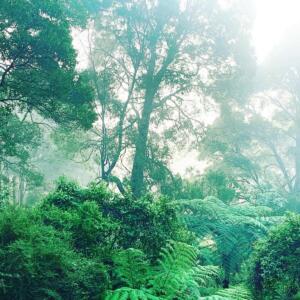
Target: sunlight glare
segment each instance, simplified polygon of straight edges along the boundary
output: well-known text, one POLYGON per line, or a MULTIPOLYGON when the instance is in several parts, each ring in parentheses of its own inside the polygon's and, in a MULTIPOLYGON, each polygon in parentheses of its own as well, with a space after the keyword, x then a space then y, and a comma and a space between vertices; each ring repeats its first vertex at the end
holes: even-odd
POLYGON ((300 0, 255 0, 256 10, 256 19, 254 25, 253 37, 254 41, 258 62, 262 62, 268 55, 274 46, 275 48, 278 43, 279 44, 283 36, 288 29, 292 26, 298 22, 300 9, 300 0))

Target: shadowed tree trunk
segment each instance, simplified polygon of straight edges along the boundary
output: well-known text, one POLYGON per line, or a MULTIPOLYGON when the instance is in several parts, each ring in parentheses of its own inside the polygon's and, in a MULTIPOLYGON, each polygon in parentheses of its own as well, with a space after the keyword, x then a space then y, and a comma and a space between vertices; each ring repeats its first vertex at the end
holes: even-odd
POLYGON ((26 189, 26 184, 24 179, 21 175, 19 178, 19 194, 18 192, 19 197, 18 201, 20 205, 23 205, 24 204, 26 189))
POLYGON ((298 193, 300 192, 300 122, 299 109, 297 106, 296 111, 296 122, 295 126, 296 132, 296 140, 295 159, 295 177, 294 190, 297 194, 298 193))
POLYGON ((300 114, 299 116, 300 110, 297 104, 296 106, 296 122, 295 126, 296 132, 295 141, 296 139, 295 146, 295 173, 294 192, 295 196, 294 198, 293 196, 291 201, 294 203, 290 203, 290 207, 291 206, 293 210, 299 211, 300 209, 300 202, 298 199, 300 195, 300 114))
POLYGON ((146 91, 145 103, 142 114, 141 119, 138 126, 138 135, 136 139, 135 147, 136 147, 135 153, 132 170, 131 183, 132 192, 135 197, 140 197, 143 191, 144 183, 144 172, 146 160, 147 143, 149 130, 150 120, 151 113, 153 109, 153 104, 155 92, 152 90, 146 91))

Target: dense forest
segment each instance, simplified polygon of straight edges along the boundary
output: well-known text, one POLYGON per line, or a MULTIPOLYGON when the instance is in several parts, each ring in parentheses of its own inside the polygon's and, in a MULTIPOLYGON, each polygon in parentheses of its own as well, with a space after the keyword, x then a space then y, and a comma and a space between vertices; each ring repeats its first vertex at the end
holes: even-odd
POLYGON ((262 62, 258 60, 253 41, 253 29, 256 11, 254 0, 1 0, 0 9, 0 300, 79 299, 128 300, 197 300, 300 299, 300 27, 292 26, 262 62))

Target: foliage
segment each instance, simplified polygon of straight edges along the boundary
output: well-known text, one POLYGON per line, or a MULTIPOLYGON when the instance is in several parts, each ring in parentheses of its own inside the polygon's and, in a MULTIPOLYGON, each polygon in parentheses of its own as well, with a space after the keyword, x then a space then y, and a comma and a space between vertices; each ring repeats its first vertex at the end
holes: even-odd
POLYGON ((145 255, 142 251, 137 249, 130 248, 128 249, 119 251, 114 255, 113 259, 115 266, 115 271, 117 275, 121 282, 130 288, 136 289, 140 287, 145 281, 149 275, 149 263, 145 255))
POLYGON ((256 246, 252 259, 252 267, 250 275, 250 283, 258 299, 291 299, 299 292, 300 288, 299 284, 300 280, 300 267, 299 263, 300 239, 300 216, 295 214, 290 214, 282 224, 277 227, 273 228, 265 239, 258 242, 256 246))
POLYGON ((235 203, 227 204, 220 200, 211 196, 204 199, 184 200, 179 200, 176 202, 187 225, 190 230, 196 233, 199 238, 204 239, 203 243, 204 247, 216 247, 219 262, 224 270, 224 278, 223 283, 224 287, 228 287, 231 279, 231 275, 239 271, 242 263, 250 254, 252 249, 252 245, 258 238, 263 236, 267 230, 264 217, 271 216, 271 211, 268 207, 256 206, 246 203, 235 203))
POLYGON ((118 274, 121 280, 126 286, 115 290, 107 295, 106 299, 194 299, 199 297, 199 286, 205 286, 211 284, 218 275, 218 271, 216 267, 208 266, 199 266, 197 263, 197 256, 195 248, 183 243, 177 242, 169 242, 166 247, 162 249, 161 256, 156 265, 152 266, 145 261, 143 253, 134 249, 128 249, 118 254, 115 267, 118 274), (128 260, 129 257, 133 259, 131 265, 128 260), (133 275, 137 274, 137 278, 133 275))
MULTIPOLYGON (((18 208, 5 205, 0 209, 1 273, 1 299, 18 299, 22 294, 23 299, 37 299, 46 298, 65 299, 69 297, 73 299, 93 299, 99 297, 109 284, 116 284, 116 278, 133 288, 140 285, 146 277, 150 261, 154 261, 158 258, 160 248, 171 238, 193 241, 192 237, 180 223, 177 217, 175 208, 169 205, 165 198, 155 199, 149 196, 133 201, 128 195, 128 199, 109 191, 104 185, 93 185, 88 188, 81 188, 73 182, 69 182, 62 178, 58 184, 57 190, 50 194, 37 205, 31 208, 18 208), (125 273, 131 268, 135 268, 134 273, 125 273), (21 281, 23 286, 19 289, 15 288, 21 281), (114 261, 116 269, 110 267, 114 261), (134 246, 138 250, 129 250, 134 246)), ((175 257, 173 262, 180 266, 175 257)), ((166 276, 162 272, 160 276, 166 276)), ((173 249, 169 248, 170 254, 173 249)))
POLYGON ((122 299, 127 300, 142 300, 140 299, 149 300, 158 300, 162 299, 151 294, 146 290, 140 289, 134 289, 125 287, 114 291, 114 292, 107 295, 105 299, 106 300, 118 300, 122 299))
POLYGON ((72 46, 70 31, 70 26, 84 23, 83 18, 79 19, 79 9, 77 1, 69 1, 53 1, 49 2, 37 1, 33 3, 25 1, 5 1, 1 6, 0 13, 2 22, 0 39, 2 47, 1 54, 1 83, 0 87, 1 101, 8 112, 12 112, 13 108, 17 106, 22 113, 31 113, 34 108, 40 114, 55 121, 71 119, 77 122, 81 119, 83 127, 88 127, 92 124, 84 118, 93 117, 88 110, 91 93, 84 81, 75 71, 75 52, 72 46))
POLYGON ((154 199, 149 195, 134 201, 129 195, 125 197, 111 192, 102 184, 99 185, 93 184, 87 189, 81 188, 73 182, 66 182, 63 178, 59 183, 56 191, 48 196, 41 204, 42 209, 45 213, 45 220, 47 224, 51 224, 57 228, 69 230, 73 232, 77 247, 86 250, 101 243, 102 247, 106 246, 110 248, 118 247, 131 248, 137 248, 142 250, 148 255, 156 257, 162 247, 168 239, 178 239, 187 240, 192 238, 187 232, 184 227, 179 221, 175 207, 170 204, 167 199, 162 197, 154 199))
POLYGON ((73 250, 71 246, 69 233, 56 231, 53 227, 44 225, 36 210, 30 210, 23 208, 7 207, 3 208, 0 212, 0 235, 1 247, 0 254, 1 276, 0 295, 1 299, 97 299, 104 289, 107 282, 107 277, 105 269, 102 264, 98 260, 86 258, 73 250))
POLYGON ((236 286, 234 286, 230 288, 226 289, 223 289, 217 292, 215 295, 201 298, 199 299, 208 300, 252 300, 253 298, 250 291, 245 287, 240 285, 236 286))
POLYGON ((200 176, 195 176, 190 179, 183 179, 179 176, 174 176, 172 181, 162 185, 160 192, 163 194, 175 199, 197 199, 204 198, 208 196, 214 196, 218 198, 227 203, 231 202, 235 198, 239 196, 241 191, 241 186, 230 174, 226 173, 222 170, 214 169, 207 169, 205 173, 200 176))
POLYGON ((14 176, 18 176, 21 182, 40 184, 42 179, 37 173, 32 163, 32 158, 34 151, 41 142, 41 130, 40 125, 46 123, 80 127, 84 129, 90 128, 95 118, 91 103, 93 93, 84 74, 79 74, 76 69, 76 53, 72 45, 71 26, 84 26, 87 18, 86 1, 69 0, 37 1, 14 0, 12 1, 2 1, 0 9, 0 43, 1 47, 0 56, 0 138, 1 142, 0 155, 1 174, 9 179, 14 176))

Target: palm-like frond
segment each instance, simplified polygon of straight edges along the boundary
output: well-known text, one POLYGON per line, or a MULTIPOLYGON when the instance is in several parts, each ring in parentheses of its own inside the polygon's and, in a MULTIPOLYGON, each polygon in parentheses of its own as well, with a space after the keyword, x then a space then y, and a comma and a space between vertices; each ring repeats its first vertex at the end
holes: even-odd
POLYGON ((215 197, 207 197, 204 199, 184 200, 175 202, 188 228, 197 234, 199 238, 206 238, 208 235, 213 240, 222 261, 221 262, 225 272, 225 277, 238 269, 242 262, 248 255, 252 247, 252 243, 267 232, 270 221, 272 212, 269 207, 252 205, 249 203, 239 203, 227 204, 215 197))
POLYGON ((195 250, 192 246, 183 243, 171 241, 161 252, 161 258, 156 273, 150 282, 153 287, 153 291, 158 295, 161 295, 169 299, 173 299, 175 296, 180 297, 189 289, 194 291, 197 290, 198 284, 196 280, 197 272, 197 266, 196 264, 197 254, 195 250))
POLYGON ((141 251, 134 249, 129 249, 121 251, 114 258, 116 273, 125 286, 119 289, 112 291, 107 294, 106 300, 131 300, 148 299, 152 300, 159 299, 198 299, 200 296, 199 291, 201 287, 208 286, 213 283, 216 278, 219 274, 218 268, 213 266, 199 266, 197 263, 197 253, 195 248, 184 243, 171 241, 162 249, 160 258, 156 266, 151 266, 146 260, 144 255, 141 251))
POLYGON ((253 300, 253 298, 250 291, 245 287, 242 285, 239 285, 226 289, 219 290, 214 296, 203 297, 199 299, 206 300, 253 300))
POLYGON ((105 300, 159 300, 162 299, 151 294, 146 290, 142 289, 134 289, 126 287, 125 287, 109 292, 106 297, 105 300))
POLYGON ((138 288, 146 282, 149 270, 149 264, 143 252, 139 250, 130 248, 125 250, 120 251, 115 255, 113 256, 113 260, 115 264, 115 269, 118 276, 121 280, 127 286, 131 288, 138 288))

